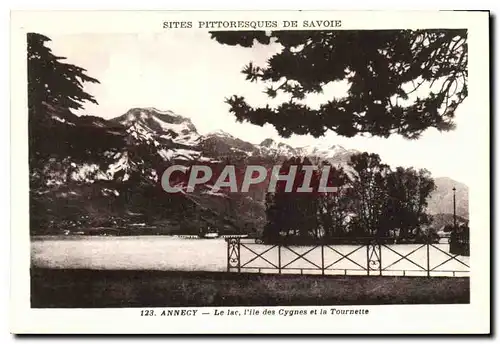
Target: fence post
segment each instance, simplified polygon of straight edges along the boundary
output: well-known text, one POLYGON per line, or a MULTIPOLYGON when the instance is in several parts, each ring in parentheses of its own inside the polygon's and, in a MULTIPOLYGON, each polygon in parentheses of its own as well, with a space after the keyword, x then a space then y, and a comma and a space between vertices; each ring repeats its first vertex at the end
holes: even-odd
POLYGON ((378 254, 379 252, 379 271, 381 277, 382 275, 382 252, 381 247, 383 246, 379 243, 378 247, 379 251, 378 254))
POLYGON ((237 241, 237 245, 238 261, 237 260, 238 273, 242 272, 241 271, 241 264, 240 251, 241 253, 240 246, 240 238, 238 238, 237 241))
POLYGON ((282 244, 278 243, 278 264, 279 274, 281 274, 281 245, 282 244))
POLYGON ((325 273, 325 269, 324 256, 324 244, 321 244, 321 252, 322 268, 322 275, 326 274, 325 273))
POLYGON ((228 238, 230 239, 226 239, 227 245, 227 271, 230 272, 232 271, 230 270, 236 268, 239 273, 241 269, 240 262, 240 239, 238 238, 228 238))
POLYGON ((367 274, 369 277, 370 273, 370 260, 369 256, 370 242, 368 242, 366 248, 367 248, 366 252, 367 262, 367 274))
POLYGON ((229 239, 225 239, 225 240, 227 244, 227 272, 230 272, 230 258, 231 260, 230 253, 230 248, 231 246, 230 241, 229 239))
POLYGON ((427 277, 430 277, 430 243, 428 239, 427 244, 427 277))

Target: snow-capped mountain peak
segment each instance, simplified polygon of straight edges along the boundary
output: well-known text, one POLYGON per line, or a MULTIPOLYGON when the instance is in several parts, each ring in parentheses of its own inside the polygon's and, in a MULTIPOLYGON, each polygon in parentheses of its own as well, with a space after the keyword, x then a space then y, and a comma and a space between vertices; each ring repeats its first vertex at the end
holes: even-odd
POLYGON ((347 162, 349 156, 358 152, 354 150, 348 150, 339 145, 336 145, 321 143, 314 145, 310 145, 299 147, 293 147, 287 144, 268 138, 261 142, 258 146, 262 154, 272 155, 276 156, 276 155, 288 157, 297 156, 306 157, 304 156, 333 161, 338 161, 336 160, 347 162))
POLYGON ((326 158, 332 157, 332 156, 346 152, 345 148, 339 145, 329 145, 321 143, 317 145, 310 145, 298 148, 303 154, 321 157, 326 158))
POLYGON ((295 156, 298 154, 297 150, 289 145, 281 142, 278 142, 272 139, 268 138, 261 142, 259 146, 261 153, 269 155, 276 155, 288 157, 295 156))
POLYGON ((206 136, 216 136, 226 138, 234 138, 234 136, 227 132, 224 131, 220 129, 219 130, 213 131, 208 133, 206 136))
POLYGON ((256 159, 262 158, 269 162, 269 158, 273 161, 278 162, 291 157, 308 157, 317 162, 328 160, 331 164, 346 166, 350 158, 357 151, 347 150, 342 146, 323 143, 308 146, 296 147, 270 138, 263 141, 259 144, 254 144, 244 141, 233 135, 222 130, 218 130, 204 135, 200 135, 190 119, 177 115, 171 111, 162 111, 152 107, 131 109, 121 116, 108 121, 103 120, 102 124, 112 131, 120 131, 126 139, 125 147, 118 149, 113 149, 107 158, 110 159, 109 167, 100 169, 97 165, 75 167, 74 180, 90 180, 95 179, 112 180, 118 177, 126 181, 133 172, 147 174, 145 166, 162 164, 154 159, 159 157, 162 162, 173 162, 183 165, 188 165, 199 162, 217 163, 223 161, 240 161, 247 158, 256 159), (147 156, 142 152, 151 152, 147 156))
POLYGON ((121 116, 111 120, 126 127, 128 133, 136 139, 140 139, 148 141, 154 136, 159 144, 155 144, 156 147, 162 143, 160 142, 166 140, 178 144, 188 146, 192 146, 198 143, 200 136, 195 127, 189 118, 183 117, 175 114, 171 111, 162 111, 152 107, 148 108, 135 108, 131 109, 121 116))

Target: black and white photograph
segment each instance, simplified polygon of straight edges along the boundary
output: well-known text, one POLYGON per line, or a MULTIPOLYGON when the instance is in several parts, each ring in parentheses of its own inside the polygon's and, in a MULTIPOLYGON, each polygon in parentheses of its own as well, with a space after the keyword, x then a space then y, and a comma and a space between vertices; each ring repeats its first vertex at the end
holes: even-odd
MULTIPOLYGON (((67 310, 133 309, 136 318, 199 317, 201 321, 217 316, 246 319, 267 315, 307 322, 356 314, 359 320, 380 307, 472 307, 473 286, 475 247, 489 248, 489 212, 481 214, 477 204, 489 209, 488 188, 489 153, 476 147, 489 148, 488 103, 481 108, 469 94, 477 94, 473 79, 488 92, 488 81, 474 75, 468 58, 475 46, 468 23, 417 28, 354 28, 345 16, 297 16, 233 16, 226 12, 221 18, 164 15, 154 31, 104 32, 24 29, 26 113, 28 196, 24 231, 29 258, 29 308, 33 310, 67 310)), ((488 13, 476 17, 488 22, 488 13)))

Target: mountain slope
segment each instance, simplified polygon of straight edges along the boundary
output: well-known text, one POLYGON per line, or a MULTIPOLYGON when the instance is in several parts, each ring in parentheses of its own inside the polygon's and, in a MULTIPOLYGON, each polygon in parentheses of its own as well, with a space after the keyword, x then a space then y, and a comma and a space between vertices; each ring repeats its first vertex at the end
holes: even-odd
MULTIPOLYGON (((185 232, 196 232, 200 227, 211 225, 229 231, 261 231, 265 222, 264 196, 266 191, 263 185, 253 185, 247 194, 213 192, 210 183, 199 188, 193 193, 168 194, 161 188, 160 181, 163 171, 172 164, 184 165, 186 169, 195 164, 206 164, 217 167, 233 164, 242 171, 249 164, 260 165, 269 168, 293 156, 308 157, 315 163, 326 159, 332 164, 348 169, 347 163, 352 155, 359 152, 336 145, 326 144, 315 146, 295 147, 269 139, 257 144, 249 143, 222 131, 200 135, 191 120, 169 111, 161 111, 154 108, 134 108, 122 115, 110 120, 89 116, 78 117, 70 113, 53 117, 46 130, 51 133, 55 131, 64 133, 55 140, 49 135, 40 143, 48 145, 47 150, 59 148, 61 139, 77 136, 81 151, 91 151, 92 158, 78 159, 70 154, 62 160, 44 160, 42 171, 38 169, 33 177, 38 183, 31 191, 33 217, 36 224, 31 227, 37 231, 48 228, 64 229, 91 226, 111 225, 125 227, 138 223, 155 226, 160 233, 185 232)), ((468 217, 468 195, 467 187, 448 178, 436 178, 437 187, 429 201, 430 214, 452 213, 452 187, 457 186, 457 215, 468 217)))
POLYGON ((453 188, 456 187, 456 215, 466 218, 469 218, 468 187, 464 184, 457 182, 450 178, 444 177, 438 177, 440 178, 435 178, 436 190, 431 194, 428 207, 429 213, 434 214, 444 213, 453 214, 453 188))
MULTIPOLYGON (((454 219, 453 214, 439 213, 440 214, 436 214, 432 215, 432 219, 431 226, 437 230, 441 230, 445 228, 446 227, 452 228, 454 223, 454 219)), ((464 224, 468 223, 468 219, 457 215, 456 218, 457 226, 460 226, 464 224)))

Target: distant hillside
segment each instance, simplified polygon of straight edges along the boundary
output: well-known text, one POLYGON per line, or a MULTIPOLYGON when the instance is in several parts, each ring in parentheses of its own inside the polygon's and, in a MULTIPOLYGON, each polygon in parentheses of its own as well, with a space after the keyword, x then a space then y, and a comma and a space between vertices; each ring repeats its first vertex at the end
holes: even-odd
MULTIPOLYGON (((442 214, 436 214, 432 215, 432 219, 431 226, 436 229, 439 230, 443 228, 444 226, 448 225, 452 226, 454 223, 453 214, 446 214, 440 213, 442 214)), ((457 216, 457 226, 458 226, 465 223, 469 220, 465 218, 460 216, 457 216)))
POLYGON ((456 214, 465 218, 469 219, 469 204, 468 200, 469 194, 468 187, 464 184, 457 182, 452 179, 445 177, 438 178, 435 178, 436 190, 431 195, 429 201, 428 210, 430 214, 438 214, 442 213, 449 214, 453 214, 453 187, 456 187, 456 214))

